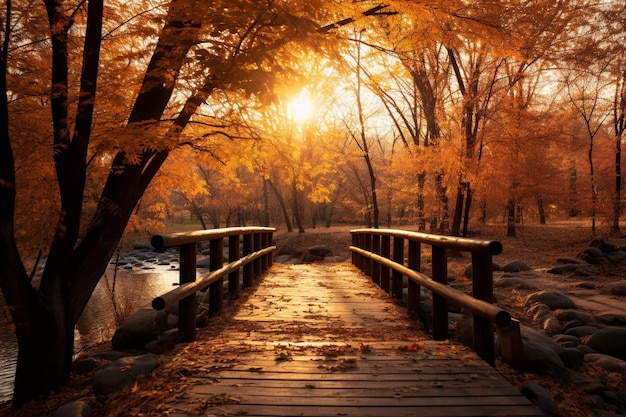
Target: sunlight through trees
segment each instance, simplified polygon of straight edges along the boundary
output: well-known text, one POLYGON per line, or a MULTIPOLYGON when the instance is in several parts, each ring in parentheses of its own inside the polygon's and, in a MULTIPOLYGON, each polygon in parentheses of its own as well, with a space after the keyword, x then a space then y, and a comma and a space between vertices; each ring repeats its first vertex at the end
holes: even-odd
POLYGON ((41 0, 1 3, 0 19, 0 285, 16 325, 20 349, 15 404, 43 395, 67 382, 73 349, 73 328, 126 231, 156 231, 175 222, 193 222, 202 227, 260 224, 300 231, 333 223, 401 225, 421 230, 466 236, 475 222, 496 222, 513 235, 518 224, 574 216, 591 220, 594 230, 607 227, 618 234, 622 215, 621 154, 626 112, 625 3, 590 0, 479 1, 446 0, 413 2, 239 1, 201 2, 197 0, 123 2, 41 0))

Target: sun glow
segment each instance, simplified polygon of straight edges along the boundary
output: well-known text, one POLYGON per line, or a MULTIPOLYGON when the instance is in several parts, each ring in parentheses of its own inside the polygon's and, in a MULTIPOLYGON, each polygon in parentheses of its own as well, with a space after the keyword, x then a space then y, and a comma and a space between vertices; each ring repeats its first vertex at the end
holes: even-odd
POLYGON ((293 99, 292 99, 288 106, 289 118, 294 121, 298 123, 302 123, 311 117, 314 111, 314 106, 313 102, 310 97, 306 92, 302 92, 293 99))

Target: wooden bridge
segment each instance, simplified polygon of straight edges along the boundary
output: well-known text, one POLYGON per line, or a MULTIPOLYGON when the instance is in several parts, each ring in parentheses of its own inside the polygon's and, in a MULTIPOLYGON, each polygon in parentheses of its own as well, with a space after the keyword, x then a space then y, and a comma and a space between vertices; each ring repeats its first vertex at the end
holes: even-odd
MULTIPOLYGON (((189 345, 194 355, 181 353, 170 366, 184 366, 188 385, 183 401, 174 401, 158 406, 174 417, 198 415, 219 416, 237 415, 262 416, 543 416, 540 412, 492 367, 472 350, 445 340, 435 341, 418 321, 410 317, 394 296, 383 290, 357 267, 347 263, 323 263, 296 265, 272 264, 266 248, 270 248, 271 236, 247 239, 244 234, 243 262, 231 267, 216 264, 208 277, 183 286, 170 294, 155 300, 156 308, 194 295, 197 284, 220 292, 222 277, 229 275, 233 295, 239 295, 234 268, 242 268, 244 288, 247 273, 269 269, 258 285, 254 284, 223 331, 210 341, 189 345), (244 264, 252 265, 244 272, 244 264)), ((239 233, 221 235, 230 239, 229 259, 234 259, 239 233)), ((156 247, 180 245, 181 240, 159 237, 156 247)), ((182 264, 184 249, 181 253, 181 275, 186 273, 182 264)), ((388 273, 387 277, 393 289, 393 275, 388 273)), ((219 251, 217 242, 212 248, 219 251)))

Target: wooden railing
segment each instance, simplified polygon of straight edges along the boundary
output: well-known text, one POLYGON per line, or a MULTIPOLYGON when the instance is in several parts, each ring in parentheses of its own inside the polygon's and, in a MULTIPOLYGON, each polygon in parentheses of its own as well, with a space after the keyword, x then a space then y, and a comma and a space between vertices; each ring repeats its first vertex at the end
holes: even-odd
POLYGON ((217 314, 222 310, 224 277, 228 276, 228 293, 235 299, 241 292, 240 269, 242 269, 244 287, 252 286, 254 277, 259 276, 272 265, 272 252, 277 248, 272 245, 274 229, 261 227, 240 227, 186 232, 152 236, 151 243, 157 251, 161 251, 173 247, 180 247, 180 284, 176 289, 153 299, 152 305, 157 311, 179 302, 179 336, 182 341, 189 342, 195 339, 197 301, 196 293, 208 287, 209 303, 209 315, 217 314), (209 274, 196 279, 197 244, 209 241, 209 274), (224 266, 224 245, 228 237, 228 263, 224 266))
POLYGON ((493 285, 492 256, 502 252, 501 242, 461 238, 390 229, 352 229, 352 262, 367 275, 371 276, 374 282, 401 302, 403 287, 403 276, 407 277, 408 285, 407 309, 411 313, 416 313, 419 317, 420 305, 420 285, 432 291, 432 335, 435 340, 444 340, 448 338, 448 302, 455 304, 473 315, 473 350, 493 366, 495 359, 494 326, 499 335, 502 359, 514 367, 519 367, 523 361, 523 353, 519 322, 513 319, 507 311, 493 304, 493 285), (472 296, 447 286, 448 271, 447 250, 471 252, 472 265, 472 296), (421 244, 431 245, 432 251, 432 278, 421 273, 421 244), (408 242, 408 261, 405 267, 405 241, 408 242))

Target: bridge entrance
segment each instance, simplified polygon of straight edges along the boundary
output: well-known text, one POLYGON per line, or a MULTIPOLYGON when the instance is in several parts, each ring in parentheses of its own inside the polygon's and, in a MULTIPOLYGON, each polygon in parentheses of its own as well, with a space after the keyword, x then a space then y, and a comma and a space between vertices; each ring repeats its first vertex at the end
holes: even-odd
POLYGON ((258 285, 224 326, 224 330, 211 340, 201 340, 187 345, 175 359, 164 365, 170 373, 186 380, 188 387, 181 398, 174 397, 159 408, 169 407, 169 416, 211 415, 285 416, 543 416, 538 410, 494 369, 469 349, 444 341, 433 341, 420 327, 419 322, 410 319, 404 309, 355 267, 346 262, 297 265, 274 264, 258 285))

